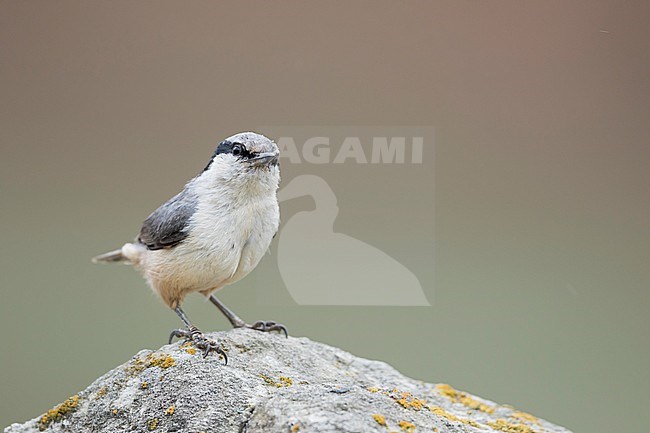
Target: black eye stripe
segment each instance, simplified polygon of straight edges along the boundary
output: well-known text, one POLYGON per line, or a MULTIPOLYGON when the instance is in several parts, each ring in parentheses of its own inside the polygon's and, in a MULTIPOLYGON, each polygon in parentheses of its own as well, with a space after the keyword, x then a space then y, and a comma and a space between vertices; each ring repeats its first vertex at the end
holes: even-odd
POLYGON ((249 158, 254 156, 255 154, 247 149, 242 143, 232 142, 228 140, 223 140, 217 147, 210 161, 203 171, 209 170, 213 160, 217 155, 224 154, 234 154, 238 156, 245 158, 249 158), (235 152, 232 151, 235 150, 235 152))
POLYGON ((250 156, 251 152, 247 149, 245 145, 241 143, 224 140, 224 141, 219 144, 215 152, 215 156, 221 154, 229 154, 227 153, 241 155, 245 157, 250 156))

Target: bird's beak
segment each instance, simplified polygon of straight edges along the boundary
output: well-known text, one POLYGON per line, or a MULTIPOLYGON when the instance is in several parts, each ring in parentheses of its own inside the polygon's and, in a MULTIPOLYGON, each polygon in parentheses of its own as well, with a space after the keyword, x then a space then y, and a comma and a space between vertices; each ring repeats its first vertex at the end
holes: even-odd
POLYGON ((254 166, 259 166, 266 165, 277 164, 279 156, 279 152, 267 152, 259 154, 253 158, 248 159, 249 163, 254 166))

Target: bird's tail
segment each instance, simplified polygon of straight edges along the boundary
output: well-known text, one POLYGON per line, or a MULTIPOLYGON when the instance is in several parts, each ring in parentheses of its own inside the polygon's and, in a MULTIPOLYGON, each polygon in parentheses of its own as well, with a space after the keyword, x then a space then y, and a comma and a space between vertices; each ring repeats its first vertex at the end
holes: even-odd
POLYGON ((119 249, 114 251, 109 252, 96 256, 91 259, 93 263, 102 263, 123 262, 128 262, 128 259, 122 254, 122 250, 119 249))

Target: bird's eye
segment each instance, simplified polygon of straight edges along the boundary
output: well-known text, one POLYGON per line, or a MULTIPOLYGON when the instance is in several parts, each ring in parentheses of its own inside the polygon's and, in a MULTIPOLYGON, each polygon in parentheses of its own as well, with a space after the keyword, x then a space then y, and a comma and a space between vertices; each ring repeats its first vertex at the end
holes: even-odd
POLYGON ((245 146, 244 146, 241 144, 237 143, 233 145, 232 150, 232 154, 236 156, 238 156, 244 154, 246 150, 245 146))

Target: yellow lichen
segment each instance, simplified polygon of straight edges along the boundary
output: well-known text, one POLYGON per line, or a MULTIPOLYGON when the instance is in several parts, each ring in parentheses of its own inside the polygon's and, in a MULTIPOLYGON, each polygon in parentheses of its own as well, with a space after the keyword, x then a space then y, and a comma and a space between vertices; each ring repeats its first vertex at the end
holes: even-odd
POLYGON ((175 365, 175 359, 171 355, 165 354, 155 353, 151 353, 143 358, 138 358, 132 361, 130 365, 127 368, 129 372, 134 373, 138 373, 148 368, 154 367, 158 367, 164 369, 170 368, 175 365))
POLYGON ((380 389, 375 387, 370 387, 372 388, 367 388, 367 389, 369 392, 376 393, 380 391, 380 389))
POLYGON ((276 382, 269 376, 262 373, 260 373, 259 376, 268 384, 274 386, 276 386, 276 382))
POLYGON ((96 400, 106 395, 107 393, 107 388, 108 387, 104 386, 98 390, 95 396, 95 400, 96 400))
POLYGON ((453 402, 462 404, 471 409, 481 411, 490 414, 494 413, 495 409, 494 407, 487 405, 477 400, 464 392, 456 390, 447 384, 438 384, 435 389, 441 394, 453 402))
POLYGON ((279 377, 277 381, 265 374, 260 373, 259 376, 268 384, 274 386, 278 388, 291 386, 293 383, 292 379, 288 377, 282 376, 279 377))
POLYGON ((486 424, 495 430, 501 431, 507 433, 539 433, 528 425, 517 423, 511 423, 504 419, 498 419, 492 422, 489 422, 486 424))
POLYGON ((380 414, 373 414, 372 416, 377 423, 382 426, 386 426, 387 425, 386 422, 385 417, 380 414))
POLYGON ((159 421, 159 419, 157 418, 152 418, 154 419, 149 420, 147 424, 148 429, 151 431, 155 430, 157 428, 159 421))
POLYGON ((436 406, 429 406, 429 410, 436 415, 447 419, 451 421, 458 422, 479 428, 481 426, 476 422, 465 418, 461 418, 447 411, 440 407, 436 406))
POLYGON ((53 422, 61 421, 64 417, 77 410, 79 402, 79 395, 74 395, 62 403, 47 412, 40 417, 38 423, 39 430, 43 431, 49 427, 53 422))
POLYGON ((148 387, 148 383, 147 381, 143 381, 140 386, 141 389, 147 389, 148 387))
POLYGON ((523 412, 519 411, 515 411, 510 415, 509 416, 520 421, 527 422, 540 425, 540 423, 538 418, 530 414, 523 412))
POLYGON ((402 430, 403 431, 410 433, 414 432, 416 428, 415 424, 412 423, 407 421, 402 420, 398 422, 398 424, 402 430))
POLYGON ((176 406, 172 405, 166 409, 165 413, 169 416, 173 415, 175 411, 175 407, 176 406))
POLYGON ((293 433, 297 433, 299 431, 300 427, 299 423, 295 423, 291 428, 291 432, 293 433))
POLYGON ((397 396, 392 396, 393 400, 394 398, 398 404, 407 409, 413 409, 418 411, 422 409, 423 407, 427 408, 428 407, 425 401, 415 397, 409 392, 403 392, 397 396))
POLYGON ((119 411, 117 410, 119 409, 113 409, 112 412, 113 415, 117 415, 119 411))
POLYGON ((191 355, 197 354, 196 353, 196 348, 194 347, 192 342, 188 342, 184 343, 179 347, 187 353, 191 355))
POLYGON ((150 356, 149 358, 147 367, 159 367, 163 369, 169 368, 175 365, 175 360, 172 356, 163 354, 156 356, 150 356))

